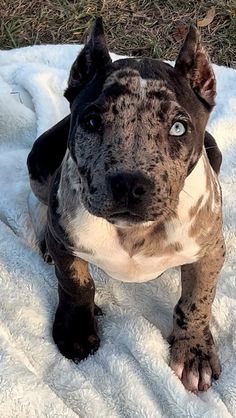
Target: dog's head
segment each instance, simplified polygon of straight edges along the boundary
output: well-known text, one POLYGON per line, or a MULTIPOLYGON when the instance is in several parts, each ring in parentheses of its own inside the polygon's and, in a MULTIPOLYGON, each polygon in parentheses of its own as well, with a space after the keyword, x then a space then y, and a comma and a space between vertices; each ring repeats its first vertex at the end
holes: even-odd
POLYGON ((82 203, 89 212, 117 224, 141 223, 166 218, 173 212, 177 205, 179 194, 183 187, 186 178, 194 168, 202 152, 205 128, 210 112, 213 107, 216 93, 215 78, 210 62, 200 42, 199 34, 195 27, 190 28, 174 67, 159 60, 144 58, 139 59, 133 58, 121 59, 112 63, 106 45, 102 22, 99 17, 95 23, 89 40, 72 66, 65 95, 71 105, 71 125, 68 144, 72 157, 77 165, 81 183, 82 203))

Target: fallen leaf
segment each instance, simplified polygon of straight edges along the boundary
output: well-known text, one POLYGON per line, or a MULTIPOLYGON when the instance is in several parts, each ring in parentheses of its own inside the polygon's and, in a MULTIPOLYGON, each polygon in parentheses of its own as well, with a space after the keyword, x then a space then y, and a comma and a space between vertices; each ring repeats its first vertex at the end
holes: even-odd
POLYGON ((197 20, 197 26, 200 27, 205 27, 209 25, 213 20, 215 16, 216 12, 215 7, 213 6, 209 8, 205 17, 206 18, 200 19, 202 20, 197 20))

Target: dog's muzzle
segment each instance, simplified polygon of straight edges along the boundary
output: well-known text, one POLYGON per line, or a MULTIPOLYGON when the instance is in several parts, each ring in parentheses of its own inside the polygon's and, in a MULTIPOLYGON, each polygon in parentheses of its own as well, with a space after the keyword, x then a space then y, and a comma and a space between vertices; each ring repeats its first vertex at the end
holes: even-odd
POLYGON ((143 220, 143 213, 149 198, 149 196, 154 187, 151 181, 141 173, 137 172, 133 173, 129 172, 120 172, 107 175, 106 180, 107 187, 109 198, 114 202, 113 209, 109 215, 108 220, 115 224, 118 221, 123 221, 135 223, 142 222, 143 220))

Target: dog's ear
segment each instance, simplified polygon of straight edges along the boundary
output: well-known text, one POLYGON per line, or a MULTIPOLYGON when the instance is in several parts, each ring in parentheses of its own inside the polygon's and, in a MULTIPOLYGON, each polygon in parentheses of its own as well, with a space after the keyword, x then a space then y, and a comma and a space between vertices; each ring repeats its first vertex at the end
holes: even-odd
POLYGON ((214 72, 208 56, 201 43, 199 32, 195 26, 190 26, 189 30, 176 62, 175 67, 176 70, 189 80, 191 87, 202 102, 207 106, 209 110, 214 106, 216 93, 216 82, 214 72))
POLYGON ((91 80, 96 73, 104 67, 111 62, 111 60, 106 44, 102 19, 101 17, 97 17, 95 21, 88 41, 74 62, 71 68, 68 82, 68 86, 64 94, 68 101, 72 102, 80 90, 87 82, 91 80))

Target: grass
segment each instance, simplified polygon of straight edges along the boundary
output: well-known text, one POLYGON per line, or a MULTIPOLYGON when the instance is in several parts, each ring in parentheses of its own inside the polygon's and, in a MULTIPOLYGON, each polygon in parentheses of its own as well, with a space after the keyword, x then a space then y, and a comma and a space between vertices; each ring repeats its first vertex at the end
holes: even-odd
POLYGON ((118 53, 139 56, 149 56, 157 58, 174 59, 184 38, 186 28, 191 23, 196 23, 198 19, 204 18, 210 7, 214 6, 216 13, 212 22, 201 30, 204 41, 213 62, 227 66, 236 67, 236 0, 217 0, 213 2, 209 0, 202 1, 192 0, 115 0, 77 0, 1 0, 0 19, 0 48, 6 49, 36 44, 53 43, 79 43, 84 42, 86 34, 95 16, 102 15, 104 20, 109 48, 110 50, 118 53))

